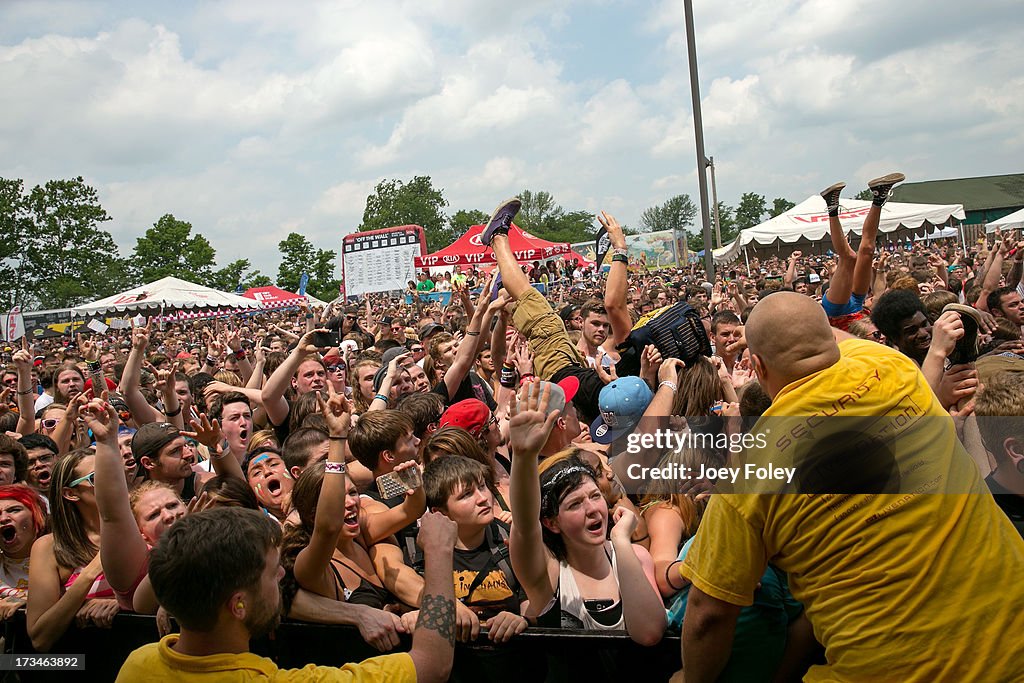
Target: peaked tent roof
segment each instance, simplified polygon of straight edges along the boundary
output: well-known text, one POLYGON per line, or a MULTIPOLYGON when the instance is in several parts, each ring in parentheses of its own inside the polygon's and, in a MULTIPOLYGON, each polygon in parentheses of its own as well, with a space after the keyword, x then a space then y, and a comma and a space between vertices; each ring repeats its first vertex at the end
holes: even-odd
MULTIPOLYGON (((734 242, 714 251, 715 262, 728 263, 740 257, 743 247, 750 245, 754 247, 772 245, 778 243, 792 244, 817 242, 829 237, 829 218, 824 200, 818 195, 813 195, 791 209, 756 226, 743 230, 734 242)), ((952 217, 962 221, 965 217, 963 205, 911 204, 888 201, 882 209, 879 225, 879 233, 890 233, 902 228, 916 230, 928 225, 933 226, 945 225, 952 217)), ((851 199, 842 201, 839 218, 845 233, 859 235, 872 202, 851 199)))
MULTIPOLYGON (((493 252, 490 248, 482 245, 480 239, 484 225, 474 225, 468 229, 466 233, 452 244, 434 253, 414 258, 415 268, 440 267, 458 265, 473 265, 492 264, 496 262, 493 252)), ((518 262, 529 262, 569 254, 570 248, 567 243, 556 243, 547 241, 532 235, 513 224, 509 233, 510 244, 518 262)))
POLYGON ((986 228, 986 233, 993 233, 997 228, 1001 230, 1015 230, 1024 228, 1024 208, 1001 218, 987 223, 986 228))
POLYGON ((297 306, 301 303, 306 301, 305 297, 282 289, 275 286, 265 286, 248 289, 242 296, 248 298, 256 300, 260 304, 260 308, 269 309, 297 306))
POLYGON ((220 291, 173 277, 166 277, 151 283, 142 285, 118 294, 72 308, 72 315, 81 316, 105 313, 157 313, 161 311, 214 309, 228 308, 233 309, 258 309, 260 304, 253 299, 220 291))

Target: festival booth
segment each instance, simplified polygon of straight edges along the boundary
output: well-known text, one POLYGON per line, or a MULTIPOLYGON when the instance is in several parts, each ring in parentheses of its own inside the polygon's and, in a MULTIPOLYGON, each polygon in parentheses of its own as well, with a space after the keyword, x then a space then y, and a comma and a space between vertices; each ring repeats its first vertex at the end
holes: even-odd
MULTIPOLYGON (((819 195, 813 195, 791 209, 756 226, 743 230, 735 241, 713 252, 715 264, 724 265, 753 253, 762 257, 774 255, 785 256, 797 249, 810 253, 827 251, 831 246, 829 235, 829 219, 825 202, 819 195)), ((879 223, 879 233, 889 235, 889 239, 902 240, 925 234, 935 227, 947 226, 954 219, 962 222, 965 218, 963 206, 959 204, 944 205, 899 203, 890 201, 883 206, 879 223)), ((860 234, 871 205, 870 201, 850 199, 841 201, 840 221, 847 236, 860 234)))
MULTIPOLYGON (((414 264, 416 268, 487 265, 496 263, 493 251, 488 247, 483 246, 480 239, 484 226, 476 225, 469 228, 466 233, 452 244, 432 254, 414 257, 414 264)), ((568 243, 556 243, 547 241, 530 234, 513 224, 509 233, 510 246, 518 262, 529 263, 562 256, 568 258, 571 251, 568 243)))
POLYGON ((254 299, 220 291, 173 277, 166 277, 154 282, 142 285, 118 294, 72 308, 72 315, 78 317, 89 317, 103 314, 114 315, 129 314, 149 316, 159 316, 158 320, 171 320, 209 317, 225 314, 260 309, 260 304, 254 299))
POLYGON ((284 290, 275 286, 266 286, 264 287, 250 288, 241 295, 244 297, 256 300, 264 310, 270 310, 291 307, 295 307, 307 302, 306 296, 284 290))
POLYGON ((993 233, 998 229, 1003 232, 1014 230, 1019 230, 1024 228, 1024 208, 1015 212, 996 220, 990 222, 986 224, 986 233, 993 233))

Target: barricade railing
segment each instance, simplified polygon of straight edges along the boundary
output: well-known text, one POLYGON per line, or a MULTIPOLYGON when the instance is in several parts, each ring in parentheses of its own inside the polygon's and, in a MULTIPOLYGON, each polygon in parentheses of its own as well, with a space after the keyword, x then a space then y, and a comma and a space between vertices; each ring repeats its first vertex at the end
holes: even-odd
MULTIPOLYGON (((563 681, 598 683, 609 680, 656 682, 665 681, 680 668, 680 641, 678 635, 668 635, 655 647, 640 647, 623 634, 555 629, 530 628, 506 644, 494 645, 483 634, 474 642, 456 644, 452 681, 482 683, 547 681, 553 683, 563 681)), ((113 681, 124 661, 134 649, 159 640, 155 617, 126 613, 115 616, 111 629, 71 627, 48 654, 81 654, 85 656, 85 671, 34 671, 0 672, 0 683, 11 681, 113 681)), ((251 642, 251 652, 272 658, 281 669, 299 668, 311 663, 327 666, 339 666, 382 654, 363 641, 356 627, 284 621, 271 636, 251 642)), ((4 624, 4 652, 10 654, 33 654, 22 609, 4 624)), ((411 637, 406 635, 395 652, 411 648, 411 637)))

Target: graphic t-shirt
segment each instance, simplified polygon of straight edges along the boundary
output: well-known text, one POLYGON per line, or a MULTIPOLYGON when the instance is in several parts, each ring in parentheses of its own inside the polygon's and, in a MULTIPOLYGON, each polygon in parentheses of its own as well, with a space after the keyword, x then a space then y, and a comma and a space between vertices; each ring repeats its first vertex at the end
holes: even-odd
POLYGON ((971 459, 957 439, 953 425, 912 360, 870 341, 846 340, 840 343, 841 358, 835 365, 784 387, 750 434, 765 434, 767 448, 746 450, 738 460, 798 469, 793 488, 750 482, 713 496, 681 573, 703 592, 734 605, 749 605, 767 562, 787 573, 793 597, 804 604, 818 641, 825 646, 828 665, 812 667, 805 680, 911 680, 1024 680, 1024 659, 1017 648, 1005 647, 1005 634, 1023 632, 1024 542, 994 502, 971 459))
POLYGON ((453 574, 455 585, 455 598, 475 611, 481 620, 489 618, 502 611, 520 614, 520 602, 524 599, 515 577, 505 574, 512 571, 506 548, 497 546, 502 540, 495 527, 497 522, 491 525, 494 533, 477 548, 472 550, 453 549, 453 574))

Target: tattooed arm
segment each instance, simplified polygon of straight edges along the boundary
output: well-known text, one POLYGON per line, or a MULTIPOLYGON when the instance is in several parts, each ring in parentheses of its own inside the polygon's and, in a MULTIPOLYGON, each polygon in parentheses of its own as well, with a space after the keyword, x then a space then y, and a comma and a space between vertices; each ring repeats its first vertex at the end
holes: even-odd
POLYGON ((425 553, 424 590, 410 654, 414 662, 418 683, 447 681, 452 668, 455 636, 455 611, 452 554, 456 537, 457 525, 441 513, 428 512, 422 517, 418 540, 425 553))

